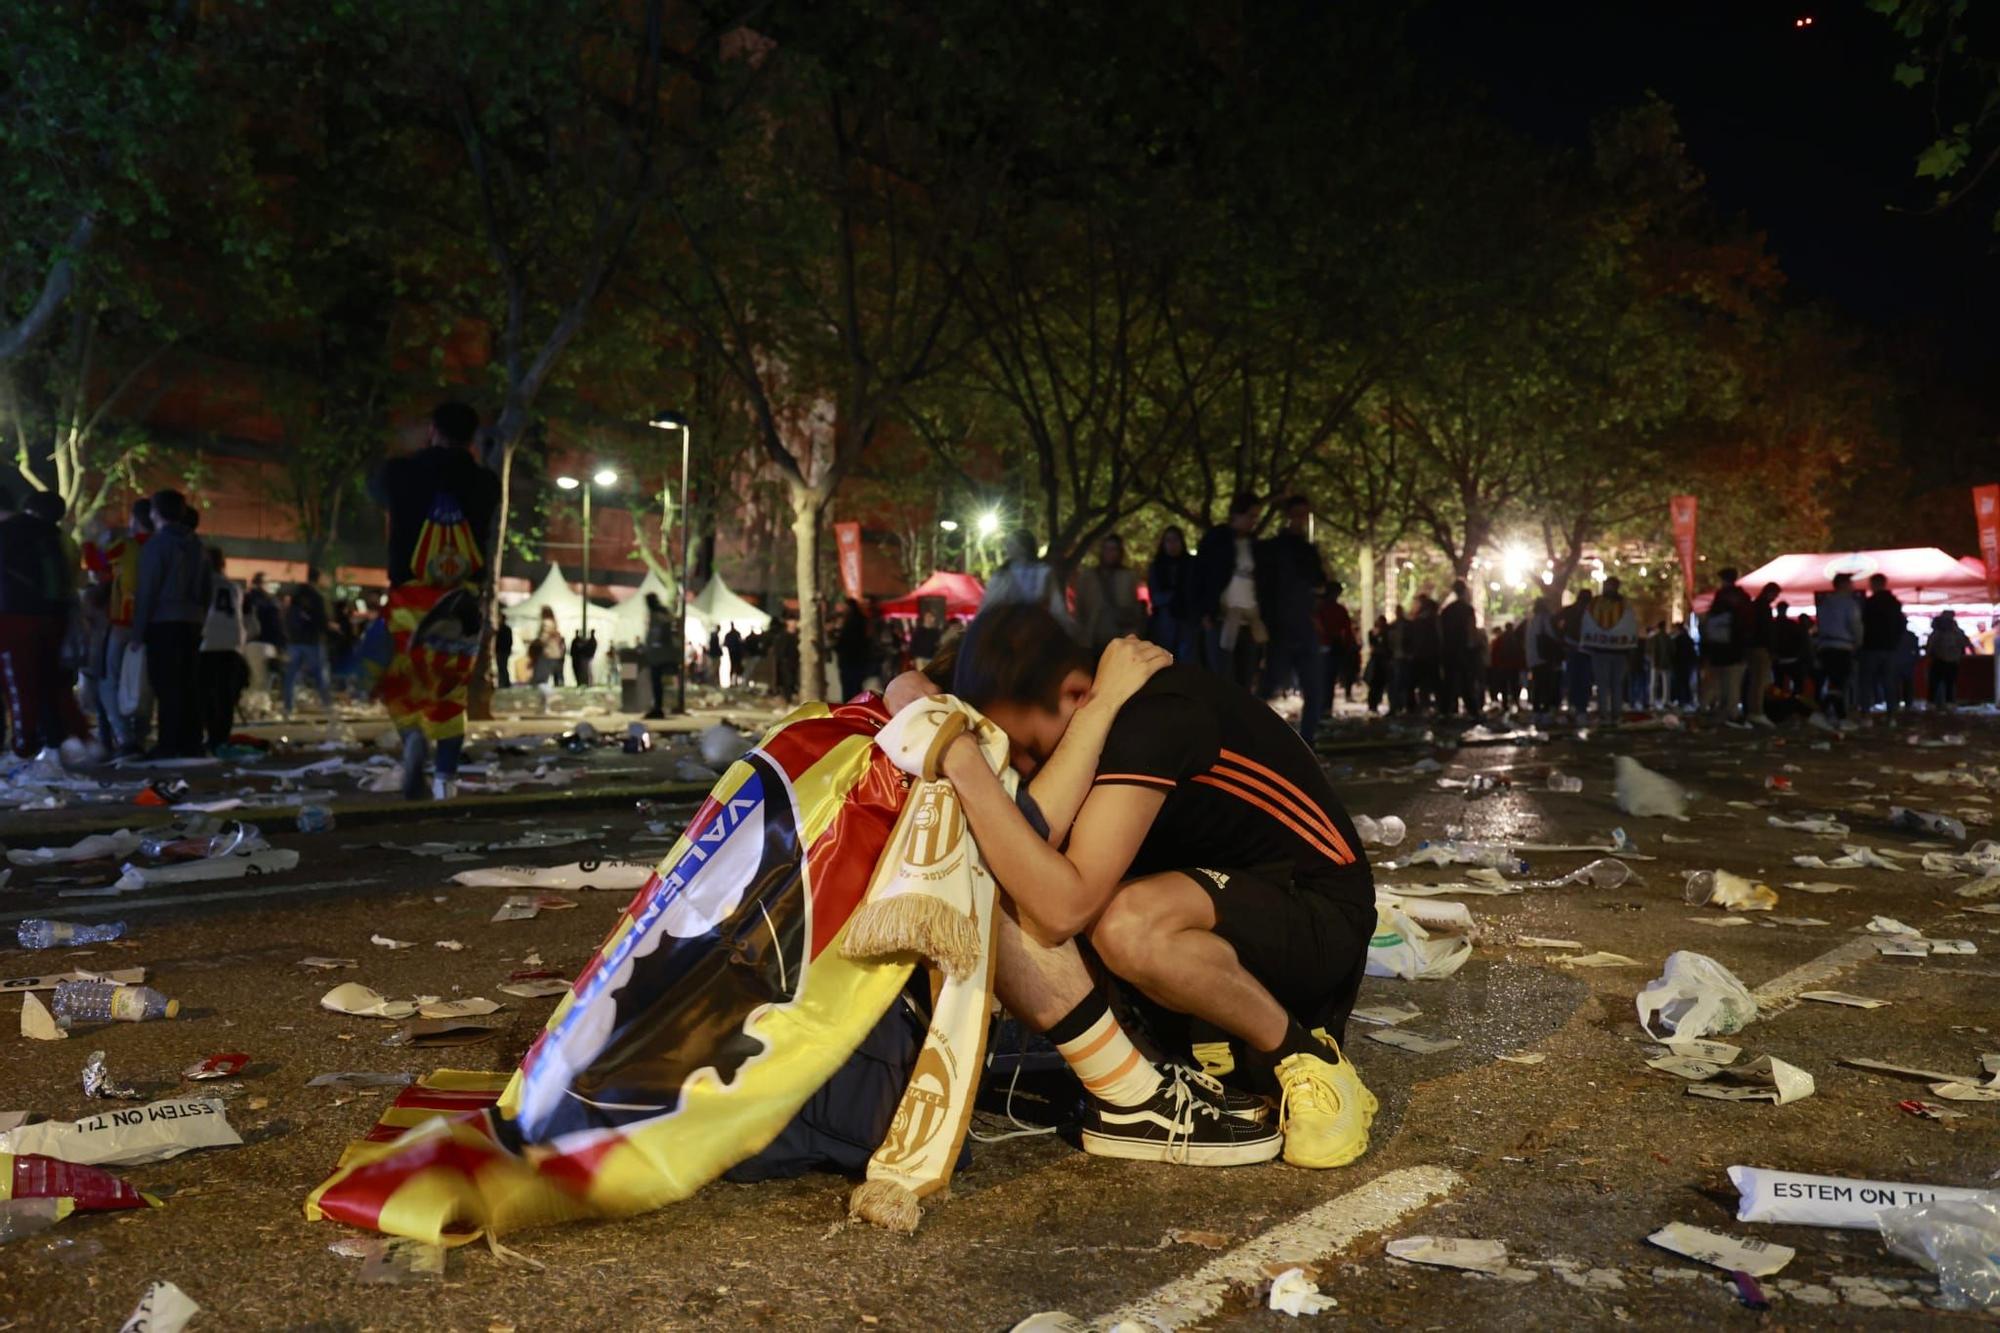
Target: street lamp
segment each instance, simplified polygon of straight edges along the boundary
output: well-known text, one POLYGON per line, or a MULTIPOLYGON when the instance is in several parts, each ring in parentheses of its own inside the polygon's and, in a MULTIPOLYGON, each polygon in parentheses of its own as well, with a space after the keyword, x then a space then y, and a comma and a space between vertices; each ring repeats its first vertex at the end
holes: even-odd
MULTIPOLYGON (((555 478, 557 486, 564 491, 582 490, 582 507, 581 608, 579 634, 588 639, 588 590, 591 544, 591 488, 575 477, 563 475, 555 478)), ((605 468, 595 472, 590 480, 600 487, 608 488, 616 484, 618 477, 613 469, 605 468)))
POLYGON ((691 552, 689 530, 688 490, 691 431, 687 418, 676 410, 655 413, 648 423, 651 427, 664 430, 677 429, 681 432, 681 482, 680 491, 682 551, 680 591, 682 619, 678 629, 681 642, 681 659, 677 672, 677 714, 686 715, 686 665, 685 622, 691 552))

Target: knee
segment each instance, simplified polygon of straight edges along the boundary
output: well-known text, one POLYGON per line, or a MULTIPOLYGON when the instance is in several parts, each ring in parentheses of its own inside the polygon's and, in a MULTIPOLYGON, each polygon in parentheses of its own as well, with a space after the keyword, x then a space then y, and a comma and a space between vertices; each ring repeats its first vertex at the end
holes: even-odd
POLYGON ((1090 929, 1089 938, 1100 959, 1115 973, 1128 979, 1145 973, 1153 960, 1159 924, 1142 895, 1125 892, 1114 897, 1090 929))

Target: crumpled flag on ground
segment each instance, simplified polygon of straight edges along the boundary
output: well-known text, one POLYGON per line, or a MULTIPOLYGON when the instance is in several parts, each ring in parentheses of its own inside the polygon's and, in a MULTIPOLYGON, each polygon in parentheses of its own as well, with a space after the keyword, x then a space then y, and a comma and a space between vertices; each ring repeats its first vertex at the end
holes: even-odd
POLYGON ((813 704, 794 712, 725 773, 647 885, 640 890, 490 1109, 423 1117, 393 1141, 352 1144, 335 1173, 308 1198, 305 1213, 435 1243, 574 1218, 628 1215, 678 1201, 765 1147, 878 1023, 913 971, 914 959, 853 962, 838 947, 886 847, 907 793, 904 777, 873 743, 888 714, 873 700, 832 709, 813 704))

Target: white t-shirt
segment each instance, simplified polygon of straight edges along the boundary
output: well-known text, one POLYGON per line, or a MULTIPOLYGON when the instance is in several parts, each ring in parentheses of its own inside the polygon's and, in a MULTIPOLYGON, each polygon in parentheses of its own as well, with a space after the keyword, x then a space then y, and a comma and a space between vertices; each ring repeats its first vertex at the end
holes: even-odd
POLYGON ((1254 610, 1256 605, 1254 577, 1254 557, 1251 537, 1238 533, 1235 538, 1235 559, 1232 577, 1223 594, 1223 606, 1227 609, 1254 610))

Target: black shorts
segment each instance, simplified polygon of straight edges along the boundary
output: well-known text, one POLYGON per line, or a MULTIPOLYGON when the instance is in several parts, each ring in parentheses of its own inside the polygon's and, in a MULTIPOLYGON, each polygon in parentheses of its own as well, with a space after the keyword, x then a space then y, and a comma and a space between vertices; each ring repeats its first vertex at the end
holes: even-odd
MULTIPOLYGON (((1294 880, 1289 864, 1242 869, 1191 867, 1181 872, 1211 896, 1217 921, 1215 933, 1232 946, 1242 964, 1305 1029, 1322 1028, 1341 1043, 1365 972, 1368 945, 1375 927, 1372 884, 1360 895, 1347 882, 1326 889, 1294 880)), ((1186 1044, 1216 1035, 1192 1030, 1188 1018, 1166 1010, 1124 987, 1156 1041, 1171 1058, 1184 1058, 1186 1044)))

